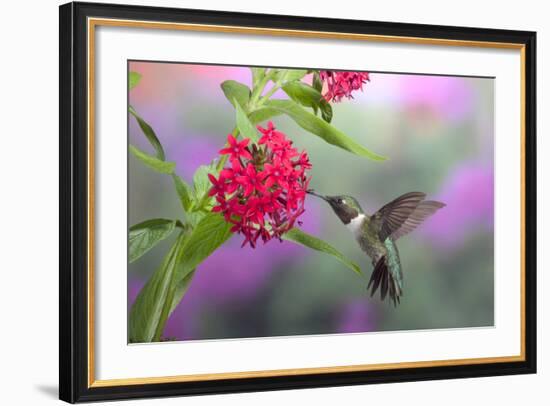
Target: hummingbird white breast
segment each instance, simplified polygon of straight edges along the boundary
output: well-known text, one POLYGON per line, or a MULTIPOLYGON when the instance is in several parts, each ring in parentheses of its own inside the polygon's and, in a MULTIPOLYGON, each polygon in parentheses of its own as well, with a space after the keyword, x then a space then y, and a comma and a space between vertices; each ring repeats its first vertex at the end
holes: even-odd
POLYGON ((361 213, 354 218, 347 224, 346 225, 348 228, 354 235, 356 239, 360 237, 362 232, 362 225, 366 215, 361 213))

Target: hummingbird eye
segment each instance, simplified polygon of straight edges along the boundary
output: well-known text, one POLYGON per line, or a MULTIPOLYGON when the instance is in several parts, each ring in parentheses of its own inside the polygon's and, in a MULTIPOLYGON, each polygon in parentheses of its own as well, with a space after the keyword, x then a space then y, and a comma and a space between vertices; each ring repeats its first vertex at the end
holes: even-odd
POLYGON ((345 204, 345 200, 339 198, 337 201, 338 204, 345 204))

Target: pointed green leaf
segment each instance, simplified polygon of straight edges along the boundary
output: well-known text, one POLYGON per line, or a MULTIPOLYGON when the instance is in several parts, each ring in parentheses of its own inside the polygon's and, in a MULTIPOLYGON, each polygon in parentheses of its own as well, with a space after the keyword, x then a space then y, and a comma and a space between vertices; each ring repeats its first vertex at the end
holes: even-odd
POLYGON ((185 243, 180 260, 182 265, 178 269, 178 282, 193 270, 209 256, 232 235, 231 230, 232 224, 225 221, 224 217, 218 213, 206 213, 195 227, 185 243))
POLYGON ((191 209, 193 193, 191 187, 180 177, 178 175, 172 174, 172 176, 175 188, 183 208, 186 212, 191 209))
POLYGON ((129 262, 133 262, 143 255, 161 241, 169 236, 175 228, 176 222, 177 221, 165 219, 151 219, 135 225, 130 228, 129 233, 129 262))
POLYGON ((187 291, 194 275, 196 270, 192 270, 191 272, 187 274, 184 278, 179 281, 176 285, 172 303, 169 314, 171 314, 180 302, 187 291))
POLYGON ((316 115, 317 109, 321 110, 323 119, 330 124, 332 117, 332 106, 325 100, 320 92, 311 86, 302 82, 290 82, 282 87, 286 94, 294 101, 304 106, 313 108, 316 115))
POLYGON ((129 90, 131 90, 136 86, 137 86, 140 81, 142 77, 142 75, 137 72, 132 72, 134 71, 130 72, 128 77, 129 79, 129 90))
POLYGON ((177 283, 175 279, 178 266, 178 260, 179 254, 183 248, 186 237, 186 234, 182 231, 159 267, 144 286, 138 295, 130 311, 129 320, 129 342, 134 343, 151 342, 159 339, 173 302, 177 283))
POLYGON ((275 116, 284 114, 284 112, 278 109, 270 108, 266 107, 262 107, 254 111, 249 114, 249 119, 253 124, 257 124, 267 120, 275 116))
POLYGON ((242 108, 246 110, 250 97, 251 92, 249 88, 245 85, 239 82, 233 80, 229 80, 222 82, 221 87, 225 96, 235 108, 235 100, 242 108))
POLYGON ((375 161, 384 161, 386 158, 373 152, 359 144, 342 132, 323 120, 317 117, 303 108, 295 102, 291 100, 268 100, 264 103, 264 107, 278 110, 292 118, 298 125, 307 131, 320 137, 328 143, 339 147, 360 156, 366 157, 375 161))
POLYGON ((234 103, 236 110, 236 121, 237 127, 244 138, 249 138, 254 142, 258 142, 258 134, 256 129, 249 119, 247 115, 243 110, 240 105, 235 102, 234 103))
POLYGON ((308 107, 319 106, 324 100, 320 92, 308 85, 304 83, 300 82, 291 82, 282 86, 283 91, 293 100, 302 105, 308 107))
POLYGON ((345 258, 343 254, 324 241, 297 228, 293 228, 282 236, 283 240, 291 241, 309 248, 331 255, 356 273, 361 274, 360 267, 355 263, 345 258))
POLYGON ((165 160, 165 154, 162 146, 154 131, 150 125, 142 118, 139 115, 132 106, 129 106, 129 112, 134 116, 138 123, 142 131, 155 150, 156 152, 156 157, 160 160, 165 160))
POLYGON ((147 166, 156 171, 162 173, 169 174, 173 173, 175 166, 175 162, 169 162, 161 160, 155 157, 144 152, 132 145, 130 145, 129 148, 131 153, 137 158, 141 161, 147 166))

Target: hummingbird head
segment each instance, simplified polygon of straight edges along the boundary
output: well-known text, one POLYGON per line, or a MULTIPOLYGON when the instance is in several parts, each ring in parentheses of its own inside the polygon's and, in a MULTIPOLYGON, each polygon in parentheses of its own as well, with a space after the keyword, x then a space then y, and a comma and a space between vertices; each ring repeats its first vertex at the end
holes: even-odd
POLYGON ((326 196, 320 195, 309 189, 308 193, 321 198, 327 202, 328 202, 331 207, 335 213, 340 219, 344 224, 349 224, 351 220, 357 217, 359 215, 364 213, 360 205, 354 197, 346 195, 326 196))

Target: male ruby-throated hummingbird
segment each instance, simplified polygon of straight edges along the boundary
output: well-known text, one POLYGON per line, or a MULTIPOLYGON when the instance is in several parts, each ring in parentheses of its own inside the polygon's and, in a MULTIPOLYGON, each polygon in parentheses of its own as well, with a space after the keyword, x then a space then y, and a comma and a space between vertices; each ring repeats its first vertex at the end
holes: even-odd
POLYGON ((419 192, 412 192, 404 194, 384 206, 372 215, 365 214, 360 205, 355 198, 346 195, 334 196, 325 196, 317 194, 312 190, 308 190, 308 193, 321 198, 328 202, 335 213, 354 235, 362 250, 371 258, 374 269, 371 275, 367 289, 371 288, 371 297, 380 286, 381 299, 384 300, 388 293, 395 306, 399 302, 403 292, 403 278, 401 262, 396 244, 396 240, 412 231, 428 217, 446 204, 436 201, 425 200, 426 194, 419 192))

